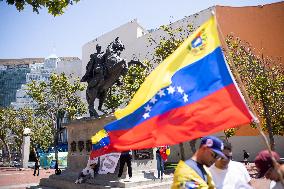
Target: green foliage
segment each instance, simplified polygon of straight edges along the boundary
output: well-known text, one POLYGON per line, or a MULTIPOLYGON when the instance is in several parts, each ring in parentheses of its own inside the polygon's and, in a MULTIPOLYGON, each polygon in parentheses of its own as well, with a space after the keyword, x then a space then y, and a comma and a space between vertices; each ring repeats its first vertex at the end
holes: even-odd
POLYGON ((17 147, 17 151, 21 151, 21 147, 23 142, 23 132, 25 128, 29 128, 32 130, 35 125, 34 126, 33 114, 33 110, 28 108, 24 108, 23 110, 22 108, 18 110, 13 109, 11 110, 13 113, 13 125, 10 127, 13 135, 14 135, 14 141, 17 147))
POLYGON ((31 146, 34 147, 38 144, 41 148, 46 149, 51 145, 53 141, 52 129, 52 123, 49 119, 44 119, 40 116, 36 116, 34 110, 30 108, 21 108, 18 110, 14 110, 16 115, 16 126, 12 128, 11 129, 15 137, 14 139, 19 149, 21 148, 23 140, 23 132, 25 128, 30 128, 31 130, 31 146))
POLYGON ((10 133, 11 119, 13 119, 13 116, 11 110, 7 108, 0 108, 0 140, 3 145, 7 151, 8 153, 8 161, 9 163, 11 159, 9 143, 11 141, 10 138, 10 133))
POLYGON ((227 139, 235 135, 235 134, 237 130, 237 128, 231 128, 224 130, 224 133, 227 139))
POLYGON ((41 149, 47 150, 52 144, 53 142, 53 126, 51 121, 49 120, 44 119, 41 117, 34 117, 35 119, 35 125, 31 130, 31 146, 34 147, 39 145, 41 149))
POLYGON ((38 120, 41 122, 47 121, 38 131, 39 132, 43 131, 47 132, 46 138, 41 138, 37 137, 37 134, 33 134, 37 142, 41 143, 45 148, 48 147, 49 141, 49 136, 53 135, 55 150, 55 157, 58 161, 58 153, 57 148, 59 127, 58 129, 57 123, 58 119, 62 119, 65 113, 66 113, 70 121, 79 116, 83 115, 86 111, 85 105, 80 98, 77 93, 85 90, 85 85, 82 85, 78 78, 71 82, 69 78, 63 73, 59 75, 52 74, 48 83, 44 82, 39 82, 33 81, 27 85, 28 95, 31 96, 36 103, 36 114, 44 120, 38 120), (48 130, 43 130, 46 128, 48 130))
MULTIPOLYGON (((16 10, 20 11, 24 10, 25 6, 28 5, 32 7, 34 12, 39 13, 39 9, 41 9, 44 7, 48 9, 48 13, 54 16, 62 15, 64 13, 64 9, 68 7, 66 6, 73 5, 74 1, 76 3, 80 1, 81 0, 6 0, 7 4, 12 5, 13 5, 18 9, 16 10)), ((0 1, 4 1, 2 0, 0 0, 0 1)))
POLYGON ((66 112, 71 120, 78 116, 80 116, 86 112, 86 108, 80 97, 78 96, 77 92, 83 91, 86 87, 80 83, 79 79, 77 79, 72 83, 70 82, 68 77, 63 73, 59 75, 55 74, 51 75, 49 83, 42 82, 38 83, 34 81, 28 84, 28 90, 27 94, 30 95, 37 104, 37 110, 39 114, 44 116, 56 122, 57 117, 61 112, 66 112))
POLYGON ((233 36, 229 36, 226 41, 229 49, 229 51, 227 55, 231 57, 232 62, 229 60, 229 64, 234 64, 246 89, 250 99, 253 104, 256 111, 261 120, 261 124, 264 130, 268 131, 271 141, 274 135, 283 135, 284 133, 284 88, 284 69, 283 64, 276 62, 272 61, 271 59, 257 56, 253 53, 253 50, 249 44, 242 41, 238 38, 234 38, 233 36))
POLYGON ((18 110, 11 108, 0 109, 0 140, 5 142, 10 145, 9 148, 13 148, 19 152, 21 152, 21 148, 23 141, 23 132, 25 128, 31 128, 31 146, 35 146, 36 143, 45 149, 50 146, 52 142, 52 138, 51 131, 50 122, 34 115, 34 111, 29 108, 22 108, 18 110))
POLYGON ((120 81, 123 85, 118 85, 116 84, 112 86, 108 92, 107 97, 104 104, 105 108, 104 110, 110 112, 114 112, 116 108, 117 108, 122 104, 126 104, 131 100, 133 96, 139 88, 140 86, 144 81, 144 80, 149 73, 149 69, 150 71, 152 68, 152 64, 151 66, 150 62, 145 61, 143 62, 146 66, 146 68, 137 65, 133 66, 130 66, 128 71, 126 75, 120 77, 120 81))
POLYGON ((154 55, 156 57, 155 60, 156 62, 160 62, 164 60, 176 50, 190 34, 191 33, 194 31, 194 28, 192 24, 190 24, 186 27, 188 28, 183 29, 180 27, 179 27, 175 29, 169 26, 162 25, 160 28, 161 29, 165 32, 164 35, 165 36, 160 36, 160 41, 158 42, 151 37, 149 39, 150 45, 156 45, 154 55))
POLYGON ((21 148, 23 141, 23 134, 24 128, 31 128, 31 146, 35 146, 35 144, 39 144, 43 148, 45 149, 50 146, 52 142, 52 138, 50 126, 48 126, 48 121, 41 118, 34 117, 34 111, 29 108, 22 108, 18 110, 11 108, 0 109, 0 139, 4 145, 7 150, 13 149, 21 153, 21 148))

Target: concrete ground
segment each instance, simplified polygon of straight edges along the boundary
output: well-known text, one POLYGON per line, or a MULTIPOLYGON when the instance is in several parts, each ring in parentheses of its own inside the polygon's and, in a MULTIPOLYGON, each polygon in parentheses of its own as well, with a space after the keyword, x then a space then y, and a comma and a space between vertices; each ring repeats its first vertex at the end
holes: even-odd
POLYGON ((41 178, 46 178, 50 175, 54 173, 54 170, 52 169, 47 170, 41 169, 40 172, 39 176, 33 176, 33 169, 27 168, 29 169, 21 170, 15 168, 5 167, 0 167, 0 189, 24 189, 27 187, 33 186, 37 186, 38 185, 41 178))
MULTIPOLYGON (((43 169, 40 170, 40 175, 38 176, 33 176, 33 169, 29 169, 21 170, 14 168, 6 168, 0 167, 0 189, 23 189, 38 185, 41 178, 46 178, 50 176, 50 175, 54 173, 54 169, 45 170, 43 169)), ((267 189, 269 184, 269 181, 265 179, 257 179, 257 170, 253 163, 248 164, 250 165, 246 165, 246 167, 250 174, 253 179, 252 181, 253 183, 254 188, 259 189, 267 189)), ((39 187, 34 187, 37 188, 39 187)))

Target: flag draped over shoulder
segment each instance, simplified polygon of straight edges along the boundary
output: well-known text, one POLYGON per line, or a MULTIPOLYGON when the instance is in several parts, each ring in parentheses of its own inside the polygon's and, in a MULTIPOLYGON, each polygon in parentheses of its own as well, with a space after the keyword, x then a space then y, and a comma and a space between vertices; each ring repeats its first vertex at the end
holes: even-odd
POLYGON ((157 67, 145 80, 127 107, 116 111, 115 114, 117 120, 108 124, 100 131, 92 137, 93 149, 91 154, 92 158, 106 153, 122 151, 132 149, 142 149, 165 145, 171 145, 186 141, 210 134, 218 131, 250 123, 253 119, 253 116, 249 110, 240 94, 227 65, 221 49, 216 25, 214 17, 212 17, 187 39, 181 45, 177 50, 160 64, 157 67))

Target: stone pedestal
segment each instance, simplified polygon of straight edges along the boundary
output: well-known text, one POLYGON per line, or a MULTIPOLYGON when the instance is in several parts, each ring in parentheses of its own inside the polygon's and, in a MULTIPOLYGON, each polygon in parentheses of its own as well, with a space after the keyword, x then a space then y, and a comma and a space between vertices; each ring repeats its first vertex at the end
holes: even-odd
MULTIPOLYGON (((91 138, 95 133, 104 128, 105 125, 110 122, 115 120, 115 117, 111 115, 103 117, 97 119, 87 118, 71 122, 70 124, 66 125, 68 136, 68 142, 69 146, 68 151, 67 168, 68 170, 78 172, 85 168, 89 156, 91 152, 91 138)), ((133 177, 136 176, 146 175, 153 174, 156 169, 156 159, 155 154, 153 149, 146 150, 136 151, 132 153, 132 163, 133 177)), ((125 167, 123 176, 125 175, 126 169, 125 167)))
POLYGON ((30 151, 30 136, 25 136, 23 137, 22 152, 22 168, 28 168, 28 163, 30 151))
POLYGON ((163 182, 160 181, 155 178, 156 173, 156 163, 155 150, 153 149, 133 151, 132 168, 133 175, 131 180, 125 179, 127 171, 127 167, 125 164, 122 180, 118 180, 119 161, 114 174, 98 175, 93 179, 88 180, 87 183, 78 185, 74 184, 75 180, 82 169, 86 167, 87 161, 91 151, 91 137, 108 123, 115 120, 114 116, 110 115, 96 119, 86 118, 74 121, 64 127, 67 127, 68 141, 68 148, 67 169, 60 175, 52 175, 48 178, 41 179, 40 186, 44 186, 62 189, 80 189, 87 188, 91 189, 112 188, 129 188, 133 187, 150 188, 169 188, 172 181, 172 175, 165 175, 163 182))

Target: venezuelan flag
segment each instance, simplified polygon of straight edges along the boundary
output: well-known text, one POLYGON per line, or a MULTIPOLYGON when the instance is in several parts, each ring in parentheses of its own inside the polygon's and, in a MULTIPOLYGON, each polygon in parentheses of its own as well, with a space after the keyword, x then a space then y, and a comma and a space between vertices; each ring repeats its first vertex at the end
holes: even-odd
POLYGON ((187 39, 183 43, 176 51, 165 60, 148 76, 127 107, 116 111, 115 114, 117 120, 105 126, 104 130, 100 131, 103 134, 93 141, 93 150, 91 156, 95 157, 103 154, 115 151, 122 151, 132 149, 142 149, 165 145, 171 145, 190 140, 226 129, 250 123, 254 118, 245 103, 228 68, 221 49, 216 24, 213 16, 205 23, 192 35, 187 39))

